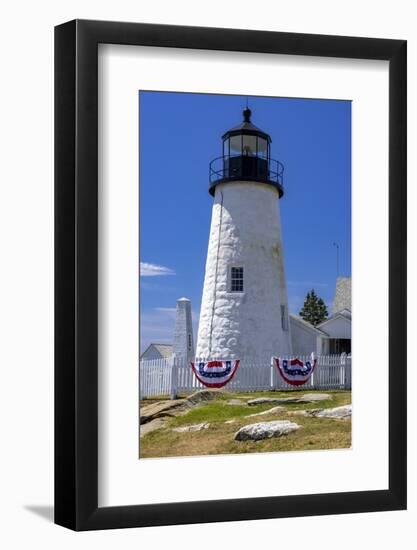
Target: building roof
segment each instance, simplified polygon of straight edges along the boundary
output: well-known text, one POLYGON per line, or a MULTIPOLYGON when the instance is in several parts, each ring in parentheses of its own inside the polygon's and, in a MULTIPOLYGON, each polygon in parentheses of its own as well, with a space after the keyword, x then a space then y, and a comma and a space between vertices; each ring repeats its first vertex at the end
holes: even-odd
POLYGON ((345 310, 351 311, 351 277, 338 277, 336 283, 336 287, 332 310, 333 314, 345 310))
POLYGON ((167 358, 171 357, 173 352, 173 348, 172 344, 158 343, 151 343, 142 354, 141 357, 144 356, 147 351, 152 347, 154 347, 160 354, 163 358, 167 358))
POLYGON ((336 312, 338 313, 333 315, 336 315, 338 314, 345 317, 351 320, 352 316, 351 311, 350 309, 343 309, 343 310, 336 312))
POLYGON ((318 334, 319 335, 326 335, 323 331, 309 323, 303 319, 299 316, 290 313, 290 320, 297 322, 305 328, 314 332, 318 334))
POLYGON ((318 326, 324 333, 326 329, 323 329, 324 326, 330 323, 336 319, 341 318, 351 322, 351 311, 347 309, 338 312, 332 315, 327 319, 318 325, 318 326))

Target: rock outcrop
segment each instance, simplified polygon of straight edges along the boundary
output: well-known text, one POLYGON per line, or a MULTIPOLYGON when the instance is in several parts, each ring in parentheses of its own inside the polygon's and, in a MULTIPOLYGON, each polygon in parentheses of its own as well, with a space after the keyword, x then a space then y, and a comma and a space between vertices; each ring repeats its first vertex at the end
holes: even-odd
POLYGON ((255 406, 255 405, 271 403, 280 404, 307 403, 318 401, 333 399, 330 394, 318 394, 310 393, 302 396, 286 397, 262 397, 250 400, 246 403, 250 406, 255 406))
POLYGON ((234 439, 238 441, 243 441, 252 440, 257 441, 270 438, 283 436, 299 429, 300 427, 298 424, 285 420, 279 421, 263 422, 246 425, 239 429, 235 435, 234 439))
POLYGON ((276 406, 261 412, 251 414, 245 417, 246 418, 247 418, 264 415, 279 413, 286 410, 285 407, 281 406, 276 406))
POLYGON ((201 431, 201 430, 209 428, 210 424, 211 423, 200 423, 200 424, 184 426, 175 428, 173 428, 173 431, 182 433, 187 432, 194 432, 201 431))

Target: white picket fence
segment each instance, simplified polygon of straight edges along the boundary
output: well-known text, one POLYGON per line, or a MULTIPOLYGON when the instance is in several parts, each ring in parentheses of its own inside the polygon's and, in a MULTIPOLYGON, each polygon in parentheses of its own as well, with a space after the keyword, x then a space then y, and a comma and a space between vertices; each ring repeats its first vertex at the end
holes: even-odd
MULTIPOLYGON (((242 360, 234 377, 223 389, 237 392, 248 391, 310 389, 321 390, 351 390, 351 355, 341 355, 328 355, 318 356, 316 369, 307 383, 298 388, 285 382, 280 375, 277 368, 270 359, 246 359, 242 360)), ((181 358, 172 357, 168 359, 146 360, 140 360, 139 382, 140 398, 146 398, 160 396, 169 396, 174 399, 179 393, 191 392, 205 387, 196 378, 189 363, 181 358)), ((308 356, 298 356, 303 361, 310 360, 308 356)), ((282 359, 289 359, 292 357, 282 357, 282 359)), ((205 360, 200 358, 195 361, 205 360)))

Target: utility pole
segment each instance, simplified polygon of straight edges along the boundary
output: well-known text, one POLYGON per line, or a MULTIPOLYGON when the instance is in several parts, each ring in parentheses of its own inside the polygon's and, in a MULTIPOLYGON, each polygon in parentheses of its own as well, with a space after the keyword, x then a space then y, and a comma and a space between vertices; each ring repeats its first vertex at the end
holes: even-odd
POLYGON ((339 276, 339 244, 335 242, 333 242, 333 246, 337 247, 336 248, 336 271, 337 279, 339 276))

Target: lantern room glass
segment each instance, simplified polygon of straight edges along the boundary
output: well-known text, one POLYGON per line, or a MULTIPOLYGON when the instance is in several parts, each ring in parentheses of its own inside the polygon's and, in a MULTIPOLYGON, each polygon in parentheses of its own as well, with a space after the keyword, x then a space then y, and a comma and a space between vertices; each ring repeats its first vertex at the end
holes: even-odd
POLYGON ((269 156, 269 145, 267 140, 263 138, 258 136, 257 139, 257 156, 267 159, 269 156))
POLYGON ((284 196, 282 183, 283 173, 283 165, 270 157, 271 139, 269 135, 251 123, 251 111, 247 107, 243 112, 243 121, 239 126, 235 127, 223 134, 222 141, 222 156, 215 159, 210 163, 209 176, 210 183, 209 188, 210 195, 214 196, 217 183, 229 183, 243 181, 252 181, 270 184, 277 188, 280 197, 284 196))
POLYGON ((242 154, 245 156, 256 156, 257 154, 257 136, 249 135, 242 135, 242 154))
POLYGON ((239 134, 229 137, 223 141, 223 157, 236 156, 246 156, 257 157, 265 159, 269 159, 269 144, 267 139, 259 136, 248 134, 239 134))

